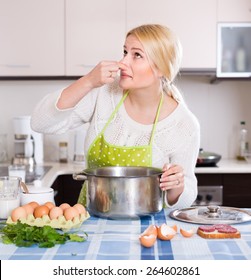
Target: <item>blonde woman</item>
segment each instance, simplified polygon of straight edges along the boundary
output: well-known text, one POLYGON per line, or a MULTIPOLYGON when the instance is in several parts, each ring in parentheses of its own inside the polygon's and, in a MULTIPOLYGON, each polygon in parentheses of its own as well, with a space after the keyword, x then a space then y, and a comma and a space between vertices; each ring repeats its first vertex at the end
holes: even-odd
MULTIPOLYGON (((86 163, 87 167, 114 166, 150 166, 163 168, 164 172, 160 180, 160 187, 165 193, 166 207, 178 208, 189 207, 197 197, 197 182, 194 171, 199 149, 200 136, 200 128, 196 118, 187 107, 178 89, 174 84, 174 80, 179 70, 182 54, 181 46, 177 38, 169 28, 161 25, 150 24, 137 27, 128 32, 125 41, 123 58, 119 61, 102 61, 90 72, 73 83, 68 87, 48 95, 37 105, 32 116, 31 125, 34 130, 44 133, 63 133, 84 123, 90 123, 89 127, 84 145, 85 145, 86 163)), ((79 202, 83 202, 83 191, 79 198, 79 202)))

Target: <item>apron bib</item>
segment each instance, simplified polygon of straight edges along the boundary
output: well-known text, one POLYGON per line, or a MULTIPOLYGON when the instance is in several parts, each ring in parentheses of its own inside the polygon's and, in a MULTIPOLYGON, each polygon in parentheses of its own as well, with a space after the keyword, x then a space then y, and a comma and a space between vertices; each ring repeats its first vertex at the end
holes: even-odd
MULTIPOLYGON (((163 94, 162 94, 152 131, 149 144, 141 146, 121 146, 113 145, 109 143, 105 140, 104 133, 106 129, 113 119, 121 106, 128 95, 127 91, 118 104, 108 120, 106 124, 102 130, 95 139, 89 148, 87 155, 87 160, 88 168, 95 168, 109 166, 139 166, 152 167, 152 146, 153 138, 156 127, 158 120, 160 111, 163 101, 163 94)), ((78 202, 86 206, 87 188, 87 180, 82 187, 79 197, 78 202)))

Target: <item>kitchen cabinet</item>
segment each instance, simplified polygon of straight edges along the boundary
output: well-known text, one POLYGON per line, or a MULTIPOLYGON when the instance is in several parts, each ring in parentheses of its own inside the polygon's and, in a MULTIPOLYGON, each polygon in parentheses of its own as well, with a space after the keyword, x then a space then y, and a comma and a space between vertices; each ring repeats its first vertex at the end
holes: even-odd
POLYGON ((249 173, 240 174, 236 173, 236 174, 232 173, 222 174, 216 173, 218 174, 209 173, 205 174, 199 173, 201 174, 196 174, 198 181, 198 186, 223 186, 223 206, 235 207, 246 208, 251 208, 251 174, 249 173))
POLYGON ((224 174, 223 177, 223 184, 224 188, 223 195, 224 205, 228 206, 243 207, 251 207, 251 174, 224 174))
POLYGON ((127 30, 140 24, 151 23, 158 23, 166 25, 172 29, 180 38, 183 48, 183 56, 182 69, 197 69, 201 68, 208 69, 216 69, 216 22, 217 0, 208 0, 204 1, 198 0, 186 0, 188 1, 178 0, 175 1, 171 0, 140 0, 136 1, 132 0, 127 0, 127 30))
POLYGON ((10 0, 0 0, 0 76, 57 76, 64 75, 64 1, 58 0, 51 1, 49 0, 24 0, 20 1, 10 0))
POLYGON ((251 1, 249 0, 218 0, 218 7, 217 18, 218 22, 250 22, 251 20, 251 1))
POLYGON ((125 0, 108 0, 104 1, 94 0, 90 1, 86 0, 66 0, 66 76, 73 76, 87 74, 96 64, 102 60, 120 60, 123 56, 123 48, 126 30, 125 25, 125 0))
POLYGON ((108 0, 104 1, 96 0, 91 1, 85 0, 25 0, 21 1, 9 0, 0 0, 0 77, 63 76, 81 76, 87 73, 101 60, 120 60, 123 55, 123 48, 126 32, 130 29, 140 24, 153 23, 159 23, 169 26, 180 38, 183 48, 182 70, 205 70, 216 69, 216 56, 217 22, 251 22, 251 0, 175 0, 136 0, 108 0))

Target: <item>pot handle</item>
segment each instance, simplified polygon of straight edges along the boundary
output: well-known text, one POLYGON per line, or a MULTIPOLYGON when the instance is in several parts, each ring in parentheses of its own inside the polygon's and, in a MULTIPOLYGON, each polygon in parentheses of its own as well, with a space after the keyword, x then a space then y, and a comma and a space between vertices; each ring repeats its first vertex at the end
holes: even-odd
POLYGON ((83 181, 87 180, 87 175, 86 177, 83 173, 79 172, 81 173, 75 173, 72 175, 73 179, 79 181, 83 181))

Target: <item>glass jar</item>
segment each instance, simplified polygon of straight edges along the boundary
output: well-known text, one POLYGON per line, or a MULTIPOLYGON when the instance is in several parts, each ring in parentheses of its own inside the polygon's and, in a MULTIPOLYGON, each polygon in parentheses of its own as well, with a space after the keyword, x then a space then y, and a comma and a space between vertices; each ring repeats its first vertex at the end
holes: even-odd
POLYGON ((67 163, 68 161, 68 143, 66 142, 60 142, 59 145, 59 162, 62 163, 67 163))

